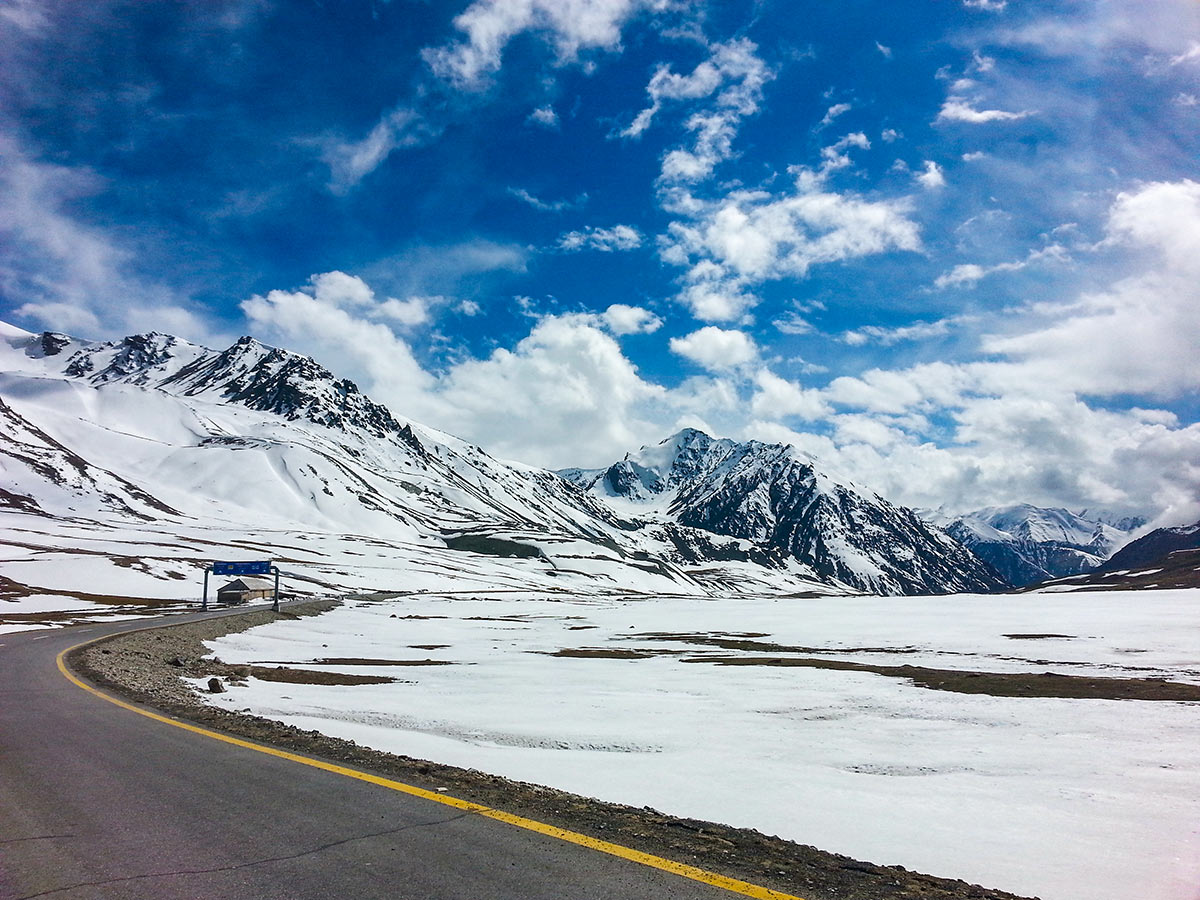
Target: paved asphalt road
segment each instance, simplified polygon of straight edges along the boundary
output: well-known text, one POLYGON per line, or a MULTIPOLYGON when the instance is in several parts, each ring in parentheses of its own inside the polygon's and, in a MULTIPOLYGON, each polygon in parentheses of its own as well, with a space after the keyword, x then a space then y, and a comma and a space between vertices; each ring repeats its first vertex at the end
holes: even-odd
POLYGON ((0 900, 108 898, 214 900, 405 898, 428 900, 675 898, 730 900, 734 893, 426 800, 194 734, 113 705, 69 682, 55 666, 58 652, 86 639, 146 624, 138 622, 0 634, 0 900))

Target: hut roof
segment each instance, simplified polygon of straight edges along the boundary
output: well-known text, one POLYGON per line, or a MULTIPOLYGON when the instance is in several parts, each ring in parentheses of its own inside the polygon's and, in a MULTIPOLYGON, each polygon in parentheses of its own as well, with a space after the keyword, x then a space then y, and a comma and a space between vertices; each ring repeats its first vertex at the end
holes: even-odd
POLYGON ((218 593, 250 591, 273 591, 275 586, 274 579, 247 577, 240 577, 218 587, 218 593))

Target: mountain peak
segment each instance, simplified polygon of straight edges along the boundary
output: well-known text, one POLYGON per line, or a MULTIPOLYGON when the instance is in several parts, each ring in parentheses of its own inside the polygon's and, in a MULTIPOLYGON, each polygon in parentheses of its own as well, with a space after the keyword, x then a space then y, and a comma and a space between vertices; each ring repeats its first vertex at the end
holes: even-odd
POLYGON ((1003 585, 1002 579, 949 536, 923 523, 914 512, 830 479, 819 472, 813 460, 788 445, 715 438, 696 428, 685 428, 656 445, 645 447, 602 470, 566 470, 559 474, 600 497, 624 515, 663 521, 745 541, 765 558, 791 558, 824 576, 865 591, 884 593, 943 593, 956 590, 988 591, 1003 585))

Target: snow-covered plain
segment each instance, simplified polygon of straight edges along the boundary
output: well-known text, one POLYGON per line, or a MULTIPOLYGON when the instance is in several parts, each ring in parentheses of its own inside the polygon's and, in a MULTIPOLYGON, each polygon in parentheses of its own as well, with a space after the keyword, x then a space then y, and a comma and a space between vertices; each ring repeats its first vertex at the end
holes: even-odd
POLYGON ((319 618, 272 624, 220 639, 211 648, 229 663, 284 664, 395 676, 392 684, 346 687, 250 682, 208 700, 387 750, 473 768, 619 802, 748 827, 879 863, 894 864, 1052 900, 1196 900, 1200 876, 1200 703, 1006 698, 926 690, 885 675, 819 669, 715 665, 707 656, 786 655, 977 670, 1170 679, 1200 684, 1200 591, 916 598, 616 597, 529 593, 415 594, 384 601, 357 600, 319 618), (555 656, 557 650, 600 650, 591 658, 555 656), (377 661, 370 666, 317 662, 336 658, 377 661), (769 651, 736 640, 781 645, 769 651), (446 665, 403 665, 427 659, 446 665))

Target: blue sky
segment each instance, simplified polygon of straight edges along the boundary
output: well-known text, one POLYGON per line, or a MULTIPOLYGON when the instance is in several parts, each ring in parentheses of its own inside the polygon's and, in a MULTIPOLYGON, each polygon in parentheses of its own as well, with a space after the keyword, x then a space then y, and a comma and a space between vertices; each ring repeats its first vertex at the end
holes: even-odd
POLYGON ((156 328, 216 347, 243 333, 313 355, 404 415, 473 440, 499 455, 547 466, 600 465, 687 424, 732 437, 787 441, 816 456, 827 469, 903 502, 959 510, 1012 501, 1139 513, 1180 521, 1200 515, 1200 289, 1200 3, 1182 0, 687 3, 682 0, 556 0, 70 3, 12 0, 0 12, 0 317, 21 326, 103 339, 156 328))

